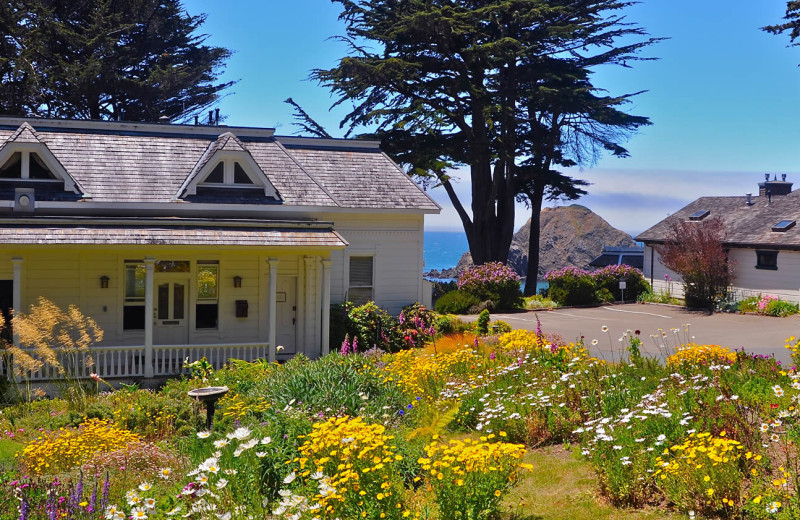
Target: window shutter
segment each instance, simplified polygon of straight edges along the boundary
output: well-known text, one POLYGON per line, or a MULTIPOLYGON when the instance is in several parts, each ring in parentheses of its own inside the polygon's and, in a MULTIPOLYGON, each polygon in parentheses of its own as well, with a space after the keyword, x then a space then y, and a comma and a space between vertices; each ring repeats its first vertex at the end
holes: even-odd
POLYGON ((349 283, 350 287, 371 287, 373 283, 373 257, 350 257, 350 279, 349 283))

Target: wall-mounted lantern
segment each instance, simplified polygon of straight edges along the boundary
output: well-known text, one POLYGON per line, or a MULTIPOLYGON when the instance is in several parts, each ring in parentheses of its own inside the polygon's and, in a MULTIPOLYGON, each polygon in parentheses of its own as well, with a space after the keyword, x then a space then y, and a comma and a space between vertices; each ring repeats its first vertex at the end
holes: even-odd
POLYGON ((104 289, 108 288, 109 286, 109 282, 110 278, 104 275, 100 277, 100 287, 104 289))
POLYGON ((235 276, 233 280, 234 280, 234 287, 237 288, 241 288, 242 286, 242 277, 240 276, 235 276))

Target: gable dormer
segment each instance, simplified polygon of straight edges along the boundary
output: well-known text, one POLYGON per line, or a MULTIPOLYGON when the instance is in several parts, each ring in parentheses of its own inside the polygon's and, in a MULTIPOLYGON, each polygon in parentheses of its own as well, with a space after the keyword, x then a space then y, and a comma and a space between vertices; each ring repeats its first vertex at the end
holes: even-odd
POLYGON ((73 179, 39 136, 32 126, 25 121, 0 147, 0 182, 11 182, 28 184, 43 183, 63 183, 64 190, 78 194, 84 193, 79 184, 73 179))
POLYGON ((227 132, 220 135, 215 142, 210 145, 183 184, 177 194, 178 199, 198 195, 199 192, 211 193, 224 199, 226 193, 240 193, 250 190, 259 195, 279 201, 280 197, 277 191, 242 142, 233 133, 227 132))

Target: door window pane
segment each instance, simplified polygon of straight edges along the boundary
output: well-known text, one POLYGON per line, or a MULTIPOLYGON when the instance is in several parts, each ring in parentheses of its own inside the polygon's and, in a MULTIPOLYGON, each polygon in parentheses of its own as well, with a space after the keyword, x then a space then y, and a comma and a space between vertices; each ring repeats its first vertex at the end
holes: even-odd
POLYGON ((163 320, 169 319, 169 284, 162 284, 158 286, 158 305, 157 318, 163 320))
POLYGON ((182 284, 178 284, 174 284, 173 295, 174 295, 173 302, 173 314, 172 318, 178 320, 184 319, 184 304, 185 286, 182 284))

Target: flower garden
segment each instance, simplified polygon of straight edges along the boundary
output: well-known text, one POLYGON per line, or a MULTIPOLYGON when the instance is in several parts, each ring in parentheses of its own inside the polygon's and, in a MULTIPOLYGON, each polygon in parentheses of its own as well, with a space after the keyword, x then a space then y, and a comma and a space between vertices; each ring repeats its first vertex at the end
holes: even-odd
MULTIPOLYGON (((214 372, 199 359, 187 365, 190 372, 155 391, 126 386, 110 391, 103 380, 84 383, 80 399, 35 398, 42 392, 23 391, 24 398, 0 408, 0 519, 250 519, 513 519, 546 517, 525 502, 540 484, 536 455, 551 446, 565 446, 573 462, 593 469, 593 501, 613 504, 618 518, 643 510, 662 518, 800 518, 800 462, 798 458, 800 373, 773 360, 718 346, 680 343, 681 331, 657 331, 646 340, 638 332, 598 330, 614 347, 609 359, 593 358, 590 345, 568 343, 541 330, 500 332, 489 324, 479 333, 471 326, 414 306, 396 320, 397 331, 382 331, 399 343, 393 353, 367 346, 370 320, 363 317, 345 337, 340 350, 316 361, 299 356, 283 365, 232 360, 226 368, 214 372), (206 431, 203 406, 186 395, 190 389, 212 385, 230 388, 217 405, 213 427, 206 431), (664 354, 659 360, 644 355, 643 341, 653 341, 664 354)), ((786 346, 800 363, 800 343, 791 337, 786 346)))

